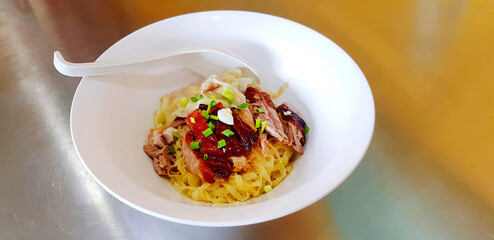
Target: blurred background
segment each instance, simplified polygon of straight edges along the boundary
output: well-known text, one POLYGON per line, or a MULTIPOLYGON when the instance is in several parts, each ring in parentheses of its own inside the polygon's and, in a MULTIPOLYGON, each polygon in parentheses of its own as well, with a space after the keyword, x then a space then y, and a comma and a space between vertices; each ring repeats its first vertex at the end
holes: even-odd
POLYGON ((306 1, 284 0, 251 1, 214 0, 210 1, 192 0, 85 0, 2 0, 0 4, 0 141, 0 239, 99 238, 148 239, 157 237, 195 239, 428 239, 494 239, 494 1, 393 0, 310 0, 306 1), (299 212, 277 220, 250 226, 220 229, 188 226, 172 223, 143 214, 121 203, 98 186, 85 170, 75 153, 70 136, 69 116, 71 100, 80 79, 63 77, 52 67, 52 52, 59 49, 70 60, 76 62, 94 61, 101 53, 121 38, 144 26, 166 18, 193 12, 222 9, 254 11, 278 16, 301 23, 325 35, 345 50, 358 64, 367 78, 373 93, 376 107, 376 129, 368 152, 359 167, 343 185, 322 200, 299 212))

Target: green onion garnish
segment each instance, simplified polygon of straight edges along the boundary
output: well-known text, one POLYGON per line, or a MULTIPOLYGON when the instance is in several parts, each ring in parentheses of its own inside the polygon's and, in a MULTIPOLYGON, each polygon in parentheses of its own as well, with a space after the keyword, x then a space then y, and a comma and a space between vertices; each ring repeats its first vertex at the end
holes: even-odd
POLYGON ((170 153, 172 154, 176 153, 176 152, 173 146, 169 146, 168 148, 170 153))
POLYGON ((178 132, 172 132, 172 135, 177 138, 180 138, 180 136, 178 132))
POLYGON ((198 100, 200 100, 204 97, 203 96, 202 94, 198 96, 198 100))
POLYGON ((203 156, 203 159, 206 160, 208 159, 208 155, 206 152, 203 156))
POLYGON ((304 131, 305 135, 306 134, 310 131, 310 128, 307 126, 305 126, 304 131))
POLYGON ((213 132, 211 128, 206 129, 204 132, 203 130, 203 134, 206 138, 207 137, 213 134, 213 132))
POLYGON ((187 106, 188 102, 187 98, 183 97, 184 98, 181 98, 180 102, 181 106, 185 108, 187 106))
POLYGON ((257 113, 265 113, 264 109, 258 108, 256 110, 257 113))
POLYGON ((218 145, 217 146, 218 148, 222 148, 226 146, 226 142, 223 138, 223 140, 218 141, 218 145))
POLYGON ((190 121, 193 123, 197 123, 196 122, 194 117, 190 117, 190 121))
POLYGON ((210 99, 215 100, 215 96, 213 94, 212 96, 211 94, 210 99))
POLYGON ((266 121, 262 123, 262 127, 260 133, 262 134, 264 131, 266 127, 267 123, 267 121, 266 121))
POLYGON ((229 100, 228 104, 229 102, 229 105, 231 105, 235 102, 233 100, 229 100))
POLYGON ((214 120, 218 120, 218 117, 214 115, 210 115, 210 118, 214 120))
POLYGON ((191 97, 191 101, 193 102, 197 102, 199 100, 195 97, 191 97))
POLYGON ((246 108, 251 105, 248 103, 243 103, 239 105, 238 104, 238 108, 246 108))
POLYGON ((261 119, 257 118, 259 119, 256 119, 255 126, 257 129, 261 127, 261 119))
POLYGON ((206 113, 209 113, 212 107, 213 107, 217 104, 216 103, 213 99, 208 105, 208 107, 206 113))
POLYGON ((200 147, 200 142, 196 141, 198 142, 191 142, 190 145, 191 149, 199 149, 200 147))
POLYGON ((228 88, 224 87, 222 92, 222 96, 229 100, 233 100, 234 97, 233 92, 233 91, 228 88))
POLYGON ((213 130, 215 129, 215 127, 210 121, 207 125, 213 130))
POLYGON ((210 115, 205 112, 201 112, 202 117, 206 119, 206 120, 209 119, 210 115))
POLYGON ((227 129, 223 131, 222 130, 222 134, 228 137, 232 136, 233 134, 234 136, 234 132, 228 129, 227 129))

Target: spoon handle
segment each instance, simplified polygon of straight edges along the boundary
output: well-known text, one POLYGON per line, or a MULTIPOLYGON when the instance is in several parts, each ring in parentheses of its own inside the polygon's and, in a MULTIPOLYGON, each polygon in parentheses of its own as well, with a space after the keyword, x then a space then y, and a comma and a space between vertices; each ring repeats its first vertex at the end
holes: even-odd
POLYGON ((129 72, 151 67, 163 65, 181 65, 185 61, 184 56, 191 53, 184 52, 180 53, 170 53, 166 55, 124 59, 111 60, 94 62, 78 63, 73 63, 66 60, 59 51, 54 51, 54 66, 61 74, 73 77, 96 76, 115 74, 125 72, 129 72))

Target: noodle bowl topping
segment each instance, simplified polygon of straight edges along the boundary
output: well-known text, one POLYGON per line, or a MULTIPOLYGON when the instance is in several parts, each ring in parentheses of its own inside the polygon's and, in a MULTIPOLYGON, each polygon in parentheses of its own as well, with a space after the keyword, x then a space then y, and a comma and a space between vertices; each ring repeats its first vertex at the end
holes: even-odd
MULTIPOLYGON (((276 97, 260 90, 258 82, 251 78, 243 78, 240 70, 234 69, 218 75, 213 75, 202 81, 175 91, 161 99, 161 105, 154 115, 154 128, 150 130, 147 142, 143 147, 144 152, 153 160, 153 167, 157 174, 169 179, 173 187, 181 193, 195 200, 216 203, 228 203, 244 201, 270 191, 282 181, 293 168, 290 161, 295 153, 302 154, 308 128, 305 122, 285 103, 276 107, 270 96, 276 97)), ((280 96, 286 85, 276 94, 280 96)))

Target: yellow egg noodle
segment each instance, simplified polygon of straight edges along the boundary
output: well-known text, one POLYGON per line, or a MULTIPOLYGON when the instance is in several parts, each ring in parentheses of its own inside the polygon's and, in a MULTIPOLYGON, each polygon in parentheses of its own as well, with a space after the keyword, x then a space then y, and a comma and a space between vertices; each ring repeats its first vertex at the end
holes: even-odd
MULTIPOLYGON (((232 173, 227 179, 220 179, 210 184, 197 175, 188 171, 182 148, 182 141, 180 138, 173 144, 176 160, 166 172, 172 185, 178 192, 195 200, 213 203, 231 203, 248 200, 270 191, 272 187, 276 187, 292 171, 293 167, 290 160, 294 154, 293 148, 282 143, 273 138, 266 141, 266 155, 264 156, 259 146, 254 147, 251 154, 247 158, 248 168, 244 171, 232 173)), ((160 107, 154 114, 154 128, 166 129, 177 117, 186 117, 191 110, 195 109, 201 104, 207 104, 212 99, 222 103, 226 107, 236 107, 245 101, 245 96, 241 93, 235 97, 235 103, 230 103, 210 96, 219 93, 206 94, 200 91, 201 82, 197 82, 162 98, 160 107), (181 102, 201 93, 205 96, 194 104, 189 103, 185 108, 181 102)), ((221 80, 221 84, 228 84, 229 88, 244 91, 247 86, 258 86, 257 82, 242 79, 239 69, 234 69, 218 75, 217 78, 221 80), (241 84, 233 86, 233 84, 241 84)), ((278 92, 275 97, 278 97, 288 85, 283 85, 278 92)), ((187 126, 179 126, 178 132, 189 130, 187 126)))
POLYGON ((174 145, 176 153, 176 160, 168 172, 171 184, 178 192, 195 200, 214 203, 232 203, 240 201, 245 201, 251 198, 259 196, 265 192, 265 186, 275 187, 292 171, 293 167, 289 160, 293 154, 293 149, 279 142, 274 139, 270 139, 266 144, 268 150, 265 158, 262 154, 260 148, 254 148, 251 154, 246 158, 252 167, 250 170, 242 173, 233 173, 225 180, 218 180, 213 183, 206 182, 195 174, 188 171, 186 167, 185 160, 182 153, 182 143, 180 139, 174 145))

